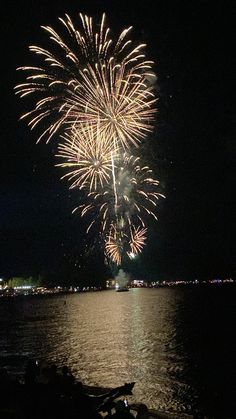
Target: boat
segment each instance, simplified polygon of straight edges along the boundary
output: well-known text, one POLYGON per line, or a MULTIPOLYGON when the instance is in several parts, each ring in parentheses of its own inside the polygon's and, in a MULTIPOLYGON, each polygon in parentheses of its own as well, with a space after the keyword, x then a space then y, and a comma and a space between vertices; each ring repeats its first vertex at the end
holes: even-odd
POLYGON ((121 287, 116 290, 118 292, 124 292, 129 291, 129 288, 127 287, 121 287))

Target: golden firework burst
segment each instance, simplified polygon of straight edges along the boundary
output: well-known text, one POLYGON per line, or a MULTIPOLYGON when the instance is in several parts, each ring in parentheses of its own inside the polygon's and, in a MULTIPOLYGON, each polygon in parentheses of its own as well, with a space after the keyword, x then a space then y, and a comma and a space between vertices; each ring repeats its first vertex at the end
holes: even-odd
POLYGON ((145 44, 134 46, 133 42, 128 38, 131 28, 123 30, 117 40, 113 41, 109 35, 110 31, 105 22, 105 15, 103 15, 100 24, 100 31, 96 31, 92 18, 80 14, 81 26, 77 29, 68 15, 63 19, 59 19, 65 30, 65 39, 52 28, 47 26, 42 28, 50 35, 51 40, 54 44, 53 52, 37 46, 30 46, 30 51, 36 54, 41 60, 41 66, 27 66, 18 68, 27 72, 26 82, 16 86, 16 93, 22 97, 33 95, 35 100, 33 109, 21 117, 30 119, 28 123, 32 129, 41 124, 44 129, 38 140, 45 138, 47 142, 59 131, 64 131, 68 127, 80 125, 85 122, 92 124, 96 130, 98 118, 100 120, 101 131, 112 141, 121 145, 126 148, 133 144, 135 145, 150 132, 156 110, 155 105, 156 101, 150 81, 150 77, 155 77, 151 70, 153 62, 147 60, 143 52, 145 44))

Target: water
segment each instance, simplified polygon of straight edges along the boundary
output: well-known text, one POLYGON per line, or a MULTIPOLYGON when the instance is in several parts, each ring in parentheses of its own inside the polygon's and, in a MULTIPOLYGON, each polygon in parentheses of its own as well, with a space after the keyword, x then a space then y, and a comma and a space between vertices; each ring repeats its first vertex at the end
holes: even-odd
POLYGON ((150 289, 133 289, 125 293, 111 291, 44 297, 19 297, 15 299, 0 300, 0 366, 4 366, 16 374, 21 374, 29 357, 33 357, 43 361, 55 362, 60 366, 67 363, 77 378, 87 384, 112 387, 132 381, 136 382, 130 402, 142 401, 152 408, 171 412, 192 413, 199 411, 210 417, 234 417, 234 398, 235 350, 234 335, 236 286, 227 284, 205 286, 150 289))

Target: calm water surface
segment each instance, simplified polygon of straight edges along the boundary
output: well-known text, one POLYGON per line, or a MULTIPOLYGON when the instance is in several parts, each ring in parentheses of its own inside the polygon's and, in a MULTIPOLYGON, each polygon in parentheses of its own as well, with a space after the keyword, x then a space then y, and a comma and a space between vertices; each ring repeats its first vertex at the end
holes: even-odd
POLYGON ((67 364, 77 378, 87 384, 111 387, 135 381, 134 393, 129 402, 142 401, 152 408, 173 412, 183 412, 192 413, 197 411, 216 417, 234 417, 234 384, 236 346, 234 342, 235 326, 235 308, 236 286, 227 284, 221 285, 152 289, 132 289, 126 293, 118 293, 113 290, 99 292, 47 297, 19 297, 15 299, 0 300, 0 366, 6 367, 15 373, 21 374, 29 357, 34 357, 42 361, 55 362, 59 365, 67 364))

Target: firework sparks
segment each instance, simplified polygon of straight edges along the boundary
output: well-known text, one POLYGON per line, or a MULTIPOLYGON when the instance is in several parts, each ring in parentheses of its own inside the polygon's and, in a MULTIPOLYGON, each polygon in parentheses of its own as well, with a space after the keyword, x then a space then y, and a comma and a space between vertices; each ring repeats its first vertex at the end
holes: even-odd
POLYGON ((99 33, 94 28, 92 18, 80 14, 81 24, 81 29, 77 29, 68 15, 63 19, 59 19, 65 30, 65 40, 53 29, 47 26, 42 28, 49 34, 54 46, 53 53, 37 46, 31 46, 30 51, 36 54, 41 60, 41 66, 35 67, 19 67, 28 74, 25 83, 16 86, 16 93, 22 97, 33 95, 35 99, 34 109, 22 116, 30 119, 28 123, 32 129, 40 124, 46 128, 38 139, 45 138, 48 142, 59 130, 64 132, 66 128, 89 121, 96 131, 97 121, 100 120, 101 132, 112 141, 126 148, 133 144, 137 145, 140 140, 145 137, 152 128, 151 124, 154 118, 156 101, 149 81, 153 74, 151 70, 152 62, 146 60, 143 52, 144 44, 134 47, 132 41, 128 37, 131 28, 125 29, 115 43, 109 36, 109 30, 105 22, 105 15, 102 16, 99 33))
POLYGON ((146 238, 147 238, 146 234, 147 232, 147 228, 143 228, 139 226, 138 228, 134 227, 132 231, 131 229, 131 239, 129 243, 130 244, 131 252, 128 252, 136 255, 141 252, 143 247, 145 243, 146 238))
POLYGON ((116 221, 118 229, 126 229, 132 225, 141 224, 143 228, 146 226, 146 219, 150 217, 157 219, 155 212, 160 197, 165 196, 158 192, 159 182, 153 178, 152 170, 147 166, 142 166, 139 157, 129 156, 126 154, 119 154, 115 163, 115 181, 116 189, 114 194, 113 181, 108 182, 105 188, 99 188, 95 191, 90 191, 87 197, 87 202, 76 209, 80 210, 82 216, 90 216, 94 221, 95 217, 101 224, 101 230, 105 233, 108 227, 116 221))
POLYGON ((98 123, 96 135, 94 135, 94 131, 90 124, 80 125, 80 129, 73 128, 71 132, 68 132, 60 138, 64 141, 58 145, 58 156, 64 161, 56 166, 64 167, 68 172, 62 178, 67 178, 71 184, 70 188, 88 189, 90 192, 93 191, 102 190, 110 180, 113 167, 112 157, 114 158, 118 151, 110 141, 100 132, 98 123))
POLYGON ((116 227, 112 225, 109 233, 108 238, 105 243, 105 251, 110 259, 117 265, 121 265, 122 257, 122 255, 124 251, 124 242, 123 244, 124 233, 120 231, 118 231, 116 227))
POLYGON ((116 225, 112 224, 107 238, 105 242, 105 250, 108 256, 115 264, 120 265, 125 254, 130 257, 130 255, 136 255, 142 251, 144 245, 145 245, 147 229, 140 226, 136 227, 132 225, 129 228, 127 232, 120 228, 116 225))
POLYGON ((142 166, 139 157, 129 156, 127 154, 117 155, 115 179, 116 183, 115 196, 114 187, 112 181, 108 182, 104 188, 99 187, 96 191, 90 191, 87 196, 86 203, 82 204, 73 211, 79 210, 81 216, 89 219, 88 233, 92 227, 100 231, 105 244, 105 252, 110 259, 119 266, 125 256, 136 255, 141 252, 147 238, 147 231, 146 222, 149 217, 153 217, 157 219, 155 212, 159 198, 165 196, 158 192, 158 188, 159 182, 153 178, 152 173, 148 166, 142 166))

